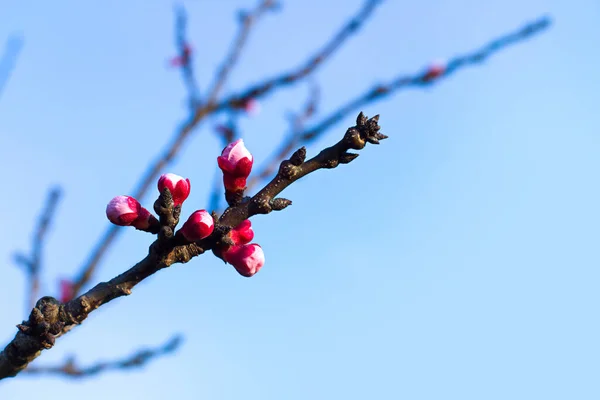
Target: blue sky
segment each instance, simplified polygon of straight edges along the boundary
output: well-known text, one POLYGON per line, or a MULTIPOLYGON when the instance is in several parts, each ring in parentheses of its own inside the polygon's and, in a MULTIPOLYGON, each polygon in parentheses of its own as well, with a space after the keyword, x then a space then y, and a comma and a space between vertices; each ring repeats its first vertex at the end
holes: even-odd
MULTIPOLYGON (((539 16, 549 14, 555 23, 549 32, 498 54, 482 66, 466 69, 430 88, 405 91, 363 109, 368 115, 381 114, 382 131, 391 137, 379 147, 366 148, 351 165, 312 175, 285 191, 295 204, 283 212, 253 219, 257 242, 263 246, 268 263, 250 280, 209 255, 159 273, 139 286, 130 297, 107 304, 38 359, 39 365, 58 363, 71 353, 83 364, 121 357, 140 347, 160 344, 179 331, 186 339, 181 351, 138 370, 78 381, 22 376, 1 384, 2 399, 18 399, 25 393, 50 399, 74 398, 103 399, 110 393, 118 398, 247 399, 597 399, 600 350, 597 310, 599 199, 598 184, 600 58, 598 54, 600 5, 594 1, 491 0, 484 2, 458 1, 384 2, 365 29, 314 75, 323 92, 320 115, 377 82, 418 70, 432 60, 468 51, 539 16)), ((177 72, 165 67, 173 51, 173 3, 165 1, 41 2, 34 8, 15 0, 5 0, 0 18, 0 39, 20 31, 26 41, 11 77, 0 96, 0 161, 5 171, 0 254, 4 258, 0 296, 0 340, 10 341, 24 315, 24 276, 9 261, 14 250, 28 249, 31 232, 49 185, 62 184, 66 193, 48 240, 44 268, 44 294, 57 294, 57 278, 74 274, 106 226, 105 206, 112 196, 128 192, 186 115, 185 92, 177 72)), ((226 91, 232 91, 301 62, 362 5, 359 0, 285 1, 282 12, 266 17, 257 27, 226 91)), ((255 5, 255 1, 186 1, 198 80, 205 89, 235 30, 235 10, 255 5)), ((305 83, 265 98, 260 116, 240 121, 246 145, 260 161, 287 130, 286 112, 300 109, 310 88, 305 83)), ((211 132, 212 123, 203 124, 168 171, 190 177, 193 191, 183 210, 204 209, 220 145, 211 132)), ((109 279, 142 258, 152 237, 127 230, 103 264, 94 281, 109 279)), ((355 117, 350 116, 308 149, 310 154, 338 140, 355 117)))

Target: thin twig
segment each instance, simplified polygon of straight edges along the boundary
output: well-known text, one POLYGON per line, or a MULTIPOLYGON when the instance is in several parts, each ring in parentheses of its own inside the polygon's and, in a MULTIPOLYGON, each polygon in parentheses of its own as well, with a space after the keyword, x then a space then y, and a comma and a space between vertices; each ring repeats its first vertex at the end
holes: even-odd
POLYGON ((351 37, 359 31, 372 14, 376 7, 382 3, 382 0, 367 0, 357 14, 346 23, 342 27, 321 49, 306 62, 297 67, 278 76, 266 80, 238 93, 228 97, 216 106, 217 111, 233 108, 238 108, 242 106, 250 99, 255 99, 260 98, 271 92, 275 88, 281 88, 298 82, 313 73, 339 49, 351 37))
POLYGON ((192 60, 192 52, 190 42, 187 37, 187 13, 183 6, 177 6, 175 12, 176 16, 175 27, 175 34, 176 44, 181 62, 182 79, 187 90, 189 104, 192 110, 196 108, 198 104, 200 96, 200 92, 195 77, 192 60))
POLYGON ((274 0, 261 0, 258 6, 253 10, 249 12, 243 12, 240 16, 240 28, 229 50, 228 54, 216 74, 210 89, 208 91, 208 97, 207 104, 213 104, 216 100, 228 79, 229 75, 237 63, 251 31, 255 24, 266 12, 277 9, 277 2, 274 0))
POLYGON ((294 148, 305 144, 302 140, 306 123, 312 118, 316 111, 318 103, 320 99, 320 91, 318 86, 313 85, 307 101, 304 106, 303 110, 297 115, 291 115, 291 126, 290 133, 283 141, 274 157, 272 157, 269 163, 265 163, 260 169, 247 183, 247 190, 251 190, 252 188, 266 179, 272 176, 280 161, 284 159, 294 148))
POLYGON ((244 220, 258 214, 264 214, 283 209, 291 204, 290 200, 275 197, 288 186, 299 179, 319 169, 329 169, 353 161, 359 154, 348 153, 349 149, 361 150, 368 143, 377 144, 387 136, 379 133, 378 116, 369 120, 361 113, 357 119, 356 125, 347 130, 342 140, 321 152, 310 160, 305 161, 306 149, 302 148, 294 153, 289 160, 283 162, 276 177, 254 196, 246 201, 228 208, 215 222, 214 232, 207 238, 195 243, 181 242, 182 238, 173 233, 179 221, 180 206, 174 206, 172 197, 168 189, 163 190, 153 208, 160 218, 161 227, 157 238, 150 248, 147 256, 133 267, 107 282, 102 282, 80 296, 64 304, 51 297, 42 297, 30 313, 28 320, 18 325, 18 333, 0 354, 0 380, 6 378, 15 376, 41 354, 42 350, 53 348, 56 339, 84 321, 90 313, 114 299, 131 294, 136 285, 153 274, 176 263, 185 263, 210 249, 218 255, 229 231, 244 220))
POLYGON ((16 64, 17 59, 24 45, 24 40, 22 36, 13 33, 7 40, 4 53, 0 61, 0 96, 3 92, 5 87, 16 64))
POLYGON ((153 360, 161 356, 175 352, 180 346, 183 338, 179 335, 175 335, 164 344, 155 348, 143 348, 124 358, 119 360, 107 361, 101 361, 86 367, 79 367, 74 357, 68 357, 62 365, 54 366, 29 366, 24 372, 31 375, 54 375, 67 376, 75 378, 86 378, 94 376, 104 372, 115 370, 118 371, 141 368, 153 360))
POLYGON ((14 258, 15 262, 23 267, 27 275, 29 297, 28 295, 27 309, 31 309, 34 305, 39 296, 40 282, 40 275, 43 259, 43 248, 45 244, 46 236, 57 208, 61 195, 61 191, 60 187, 54 187, 49 190, 42 213, 39 217, 36 229, 32 241, 31 255, 27 256, 22 253, 15 253, 14 258))

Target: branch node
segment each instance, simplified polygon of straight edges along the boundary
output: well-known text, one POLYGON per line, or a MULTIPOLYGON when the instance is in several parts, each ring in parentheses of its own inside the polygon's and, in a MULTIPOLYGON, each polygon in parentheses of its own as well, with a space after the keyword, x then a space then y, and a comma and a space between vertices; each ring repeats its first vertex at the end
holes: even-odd
POLYGON ((249 205, 249 209, 251 214, 269 214, 272 210, 271 204, 271 199, 264 195, 256 196, 252 199, 249 205))
POLYGON ((293 203, 292 202, 292 201, 288 199, 284 198, 276 198, 271 200, 270 205, 272 209, 272 210, 279 211, 284 209, 293 203))
POLYGON ((289 180, 293 180, 296 175, 297 175, 298 169, 299 166, 294 165, 291 161, 287 160, 283 160, 285 161, 282 161, 279 170, 279 176, 280 176, 285 179, 289 180))

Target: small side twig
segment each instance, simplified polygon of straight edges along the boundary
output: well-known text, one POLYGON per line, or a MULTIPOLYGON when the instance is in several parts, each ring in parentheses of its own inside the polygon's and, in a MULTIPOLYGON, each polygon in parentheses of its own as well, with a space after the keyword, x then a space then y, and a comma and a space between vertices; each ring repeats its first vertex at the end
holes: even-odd
POLYGON ((182 342, 182 337, 179 335, 175 335, 164 344, 155 348, 143 348, 122 359, 110 361, 101 361, 89 366, 83 367, 79 366, 73 356, 67 358, 62 365, 52 366, 29 366, 24 372, 30 375, 56 375, 67 376, 75 378, 85 378, 92 377, 101 373, 111 371, 119 371, 140 368, 146 365, 155 359, 168 354, 173 353, 179 348, 182 342))
POLYGON ((5 47, 4 53, 0 59, 0 95, 2 94, 14 68, 19 55, 24 45, 24 40, 22 36, 13 33, 7 40, 5 47))
POLYGON ((23 268, 27 275, 29 297, 28 295, 27 309, 32 308, 39 295, 40 283, 40 272, 43 260, 43 249, 47 233, 57 208, 61 195, 61 191, 60 187, 54 187, 49 190, 43 210, 38 220, 37 226, 32 241, 32 248, 29 256, 19 252, 14 255, 15 262, 23 268))
POLYGON ((275 77, 267 79, 237 94, 233 94, 215 106, 217 111, 232 108, 238 108, 244 104, 250 99, 255 99, 260 98, 271 92, 275 88, 281 88, 296 83, 312 74, 330 58, 350 37, 359 32, 365 22, 369 19, 376 7, 382 3, 382 0, 367 0, 357 14, 344 24, 338 32, 318 51, 304 63, 297 67, 275 77))
POLYGON ((189 105, 193 110, 198 105, 200 94, 197 82, 196 83, 195 75, 191 58, 192 56, 192 52, 189 39, 187 37, 187 13, 183 6, 177 6, 175 12, 176 16, 175 25, 175 33, 176 45, 181 63, 182 77, 187 90, 189 105))
POLYGON ((291 124, 290 133, 286 136, 279 147, 276 154, 271 158, 269 162, 263 164, 257 173, 255 173, 247 183, 247 190, 251 190, 252 188, 272 175, 276 169, 280 161, 284 159, 294 148, 300 145, 304 145, 303 138, 306 123, 314 116, 320 99, 320 88, 316 85, 312 85, 308 99, 300 113, 291 116, 290 120, 291 124))
POLYGON ((251 31, 257 21, 267 12, 277 9, 278 5, 276 0, 261 0, 258 6, 249 12, 241 12, 240 17, 240 27, 238 32, 224 61, 216 73, 215 78, 208 92, 208 97, 207 104, 211 104, 214 102, 227 81, 229 75, 237 63, 251 31))

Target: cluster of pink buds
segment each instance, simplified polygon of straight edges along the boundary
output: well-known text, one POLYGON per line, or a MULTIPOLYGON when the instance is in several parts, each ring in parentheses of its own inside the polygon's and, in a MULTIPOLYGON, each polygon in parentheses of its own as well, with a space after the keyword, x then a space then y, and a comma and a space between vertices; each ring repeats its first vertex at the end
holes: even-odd
POLYGON ((442 76, 446 71, 446 63, 439 61, 435 61, 429 65, 425 72, 423 76, 423 81, 428 82, 438 78, 442 76))
POLYGON ((232 245, 228 247, 222 252, 222 256, 225 261, 233 265, 239 274, 246 277, 250 277, 257 273, 263 267, 265 260, 264 253, 260 245, 254 243, 248 244, 254 237, 254 233, 252 229, 250 220, 245 220, 230 231, 228 235, 232 245))
POLYGON ((221 155, 217 158, 218 166, 223 172, 223 180, 227 197, 227 192, 234 193, 242 193, 246 187, 246 181, 252 169, 253 161, 253 156, 245 147, 242 139, 238 139, 224 148, 221 155))
MULTIPOLYGON (((265 260, 263 249, 257 244, 249 242, 255 237, 249 220, 244 220, 227 234, 229 244, 220 250, 222 259, 234 266, 240 275, 248 277, 252 276, 258 272, 264 264, 265 260)), ((226 191, 243 195, 246 185, 246 180, 252 168, 253 157, 245 147, 241 138, 226 147, 218 159, 218 164, 223 172, 223 179, 226 191)), ((135 198, 128 196, 117 196, 108 203, 106 210, 107 217, 112 223, 122 226, 133 226, 138 229, 153 233, 158 233, 160 226, 158 219, 142 206, 135 198)), ((208 237, 214 232, 215 222, 209 212, 205 210, 197 210, 191 214, 183 225, 175 234, 179 241, 190 242, 197 242, 208 237)), ((168 173, 162 175, 157 182, 158 190, 162 193, 166 188, 170 193, 175 207, 181 207, 183 203, 189 196, 191 187, 189 180, 174 174, 168 173)), ((72 298, 72 284, 68 281, 61 281, 61 298, 66 300, 72 298)))
MULTIPOLYGON (((244 220, 237 226, 228 233, 231 245, 222 250, 222 256, 225 261, 233 265, 236 270, 243 276, 250 277, 257 273, 264 264, 265 260, 264 253, 260 245, 250 242, 254 237, 254 233, 252 229, 250 220, 244 220)), ((234 198, 236 194, 240 199, 246 187, 246 181, 251 171, 253 163, 253 156, 245 147, 242 139, 238 139, 224 148, 221 155, 217 159, 219 168, 223 171, 223 181, 226 193, 225 194, 227 199, 234 198)))

